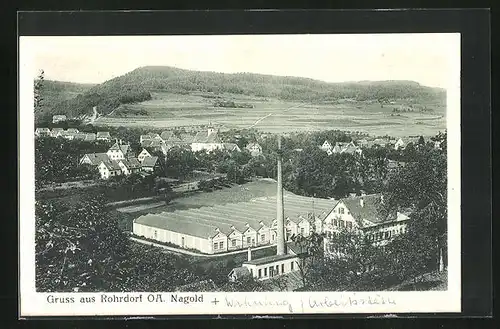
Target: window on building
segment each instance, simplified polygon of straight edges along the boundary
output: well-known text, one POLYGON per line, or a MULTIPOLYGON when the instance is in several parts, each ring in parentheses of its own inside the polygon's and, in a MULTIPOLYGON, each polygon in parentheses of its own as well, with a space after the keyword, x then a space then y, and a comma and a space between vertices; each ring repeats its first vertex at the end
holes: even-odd
POLYGON ((219 248, 222 249, 224 248, 224 243, 225 242, 221 241, 219 243, 219 248))
POLYGON ((305 228, 301 228, 300 231, 302 235, 305 235, 305 228))
POLYGON ((344 228, 345 226, 345 222, 343 220, 339 220, 340 226, 340 227, 344 228))
POLYGON ((218 250, 218 243, 214 243, 213 248, 214 250, 218 250))
POLYGON ((232 239, 232 241, 231 242, 233 247, 237 246, 236 245, 236 239, 232 239))
POLYGON ((157 230, 154 230, 154 237, 156 240, 157 236, 157 230))
POLYGON ((181 239, 181 244, 183 248, 185 244, 185 239, 183 236, 181 239))
POLYGON ((253 277, 253 269, 250 269, 251 276, 253 277))
POLYGON ((352 222, 348 221, 345 223, 347 223, 347 227, 350 228, 352 228, 352 222))
POLYGON ((250 244, 251 242, 251 237, 247 237, 247 244, 250 244))
POLYGON ((264 269, 264 276, 267 276, 267 269, 268 271, 267 267, 265 268, 264 269))
POLYGON ((336 219, 333 220, 334 226, 338 226, 338 220, 336 219))
POLYGON ((274 275, 273 267, 269 267, 269 276, 271 277, 275 276, 274 275))
POLYGON ((281 272, 283 275, 284 271, 284 264, 281 264, 281 272))
POLYGON ((294 270, 294 264, 293 260, 290 264, 291 271, 292 270, 294 270))
POLYGON ((261 278, 262 276, 262 271, 260 268, 258 271, 258 277, 261 278))
POLYGON ((339 212, 340 214, 344 214, 344 208, 339 208, 339 212))
POLYGON ((261 237, 261 242, 264 242, 265 240, 265 235, 263 234, 259 237, 261 237))

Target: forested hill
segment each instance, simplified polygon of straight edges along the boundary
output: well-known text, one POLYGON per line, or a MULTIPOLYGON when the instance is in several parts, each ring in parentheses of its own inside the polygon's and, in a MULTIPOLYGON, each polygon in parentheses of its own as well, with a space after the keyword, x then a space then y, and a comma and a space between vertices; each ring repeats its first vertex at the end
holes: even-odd
POLYGON ((48 80, 44 80, 41 92, 42 98, 40 112, 41 113, 37 113, 38 116, 49 115, 53 114, 54 107, 58 106, 63 102, 67 100, 72 99, 85 92, 92 88, 96 84, 86 84, 60 81, 48 80))
POLYGON ((54 106, 53 112, 64 113, 74 116, 91 112, 92 107, 97 105, 101 114, 107 114, 122 104, 145 101, 151 98, 151 91, 166 91, 172 93, 186 94, 191 92, 228 93, 279 99, 292 101, 323 102, 334 101, 339 99, 372 100, 386 101, 396 99, 412 99, 416 101, 445 101, 445 91, 441 89, 426 87, 411 81, 396 81, 331 83, 305 78, 276 76, 247 73, 226 74, 222 73, 193 71, 169 67, 161 67, 150 66, 142 67, 93 87, 74 99, 64 101, 54 106))

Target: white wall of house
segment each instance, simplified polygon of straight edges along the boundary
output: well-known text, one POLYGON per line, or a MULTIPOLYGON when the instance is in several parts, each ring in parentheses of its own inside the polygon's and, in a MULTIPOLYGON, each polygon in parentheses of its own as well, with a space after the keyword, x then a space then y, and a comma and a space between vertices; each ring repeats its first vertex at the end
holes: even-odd
POLYGON ((143 161, 145 157, 151 157, 150 153, 145 149, 143 149, 140 153, 137 158, 140 163, 142 163, 142 161, 143 161))
POLYGON ((129 169, 127 167, 121 160, 119 163, 119 165, 121 169, 123 174, 128 176, 130 173, 129 169))
POLYGON ((212 238, 212 252, 215 253, 224 252, 228 250, 228 237, 220 231, 217 235, 212 238))
POLYGON ((236 249, 241 249, 242 247, 243 240, 242 239, 243 236, 242 235, 238 230, 234 230, 228 237, 228 248, 229 250, 236 249))
POLYGON ((249 264, 243 264, 242 266, 247 268, 250 272, 253 277, 259 280, 264 280, 269 279, 275 276, 297 271, 299 270, 298 258, 290 258, 288 259, 282 260, 266 264, 259 265, 249 264))
POLYGON ((209 238, 203 238, 186 234, 174 232, 160 228, 156 228, 141 224, 137 223, 133 223, 133 232, 135 235, 142 236, 149 239, 153 239, 162 242, 166 242, 175 244, 181 247, 192 249, 196 249, 204 253, 212 253, 211 245, 209 243, 209 238))
POLYGON ((243 247, 256 246, 257 246, 258 240, 257 233, 253 228, 249 227, 248 227, 246 231, 243 232, 243 247))
POLYGON ((110 159, 113 160, 120 160, 125 159, 125 157, 122 151, 120 150, 108 150, 107 154, 110 159))
POLYGON ((204 150, 208 152, 211 152, 218 149, 223 149, 224 147, 222 143, 192 143, 191 146, 191 150, 194 152, 200 151, 204 150))

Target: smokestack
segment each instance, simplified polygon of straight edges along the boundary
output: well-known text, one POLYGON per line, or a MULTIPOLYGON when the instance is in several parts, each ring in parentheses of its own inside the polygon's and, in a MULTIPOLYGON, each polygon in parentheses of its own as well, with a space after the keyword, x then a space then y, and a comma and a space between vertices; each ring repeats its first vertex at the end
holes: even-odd
POLYGON ((251 248, 249 247, 247 252, 248 256, 247 255, 247 260, 250 261, 252 260, 252 255, 251 248))
POLYGON ((282 176, 281 141, 281 137, 279 134, 278 139, 278 150, 277 173, 277 234, 277 255, 285 255, 286 253, 285 247, 284 224, 284 204, 283 197, 282 176))

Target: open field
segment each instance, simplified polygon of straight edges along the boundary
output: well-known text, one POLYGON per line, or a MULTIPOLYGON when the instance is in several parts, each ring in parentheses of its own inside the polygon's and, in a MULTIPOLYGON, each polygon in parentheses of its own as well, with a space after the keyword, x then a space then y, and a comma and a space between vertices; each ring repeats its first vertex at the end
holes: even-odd
POLYGON ((110 116, 99 118, 95 124, 100 125, 166 128, 180 126, 207 124, 210 122, 221 125, 223 129, 238 128, 249 128, 257 122, 254 128, 267 132, 282 132, 328 130, 335 129, 364 132, 373 135, 383 135, 388 134, 394 136, 423 135, 434 135, 446 128, 446 110, 444 106, 439 104, 420 104, 436 110, 427 113, 415 112, 393 113, 392 109, 398 104, 381 106, 378 102, 346 102, 331 104, 311 104, 274 100, 238 95, 224 95, 224 99, 230 99, 236 102, 247 102, 253 104, 255 108, 216 108, 212 106, 213 99, 197 94, 184 95, 163 93, 153 93, 153 100, 127 106, 136 109, 145 109, 149 115, 143 116, 117 117, 110 116))

